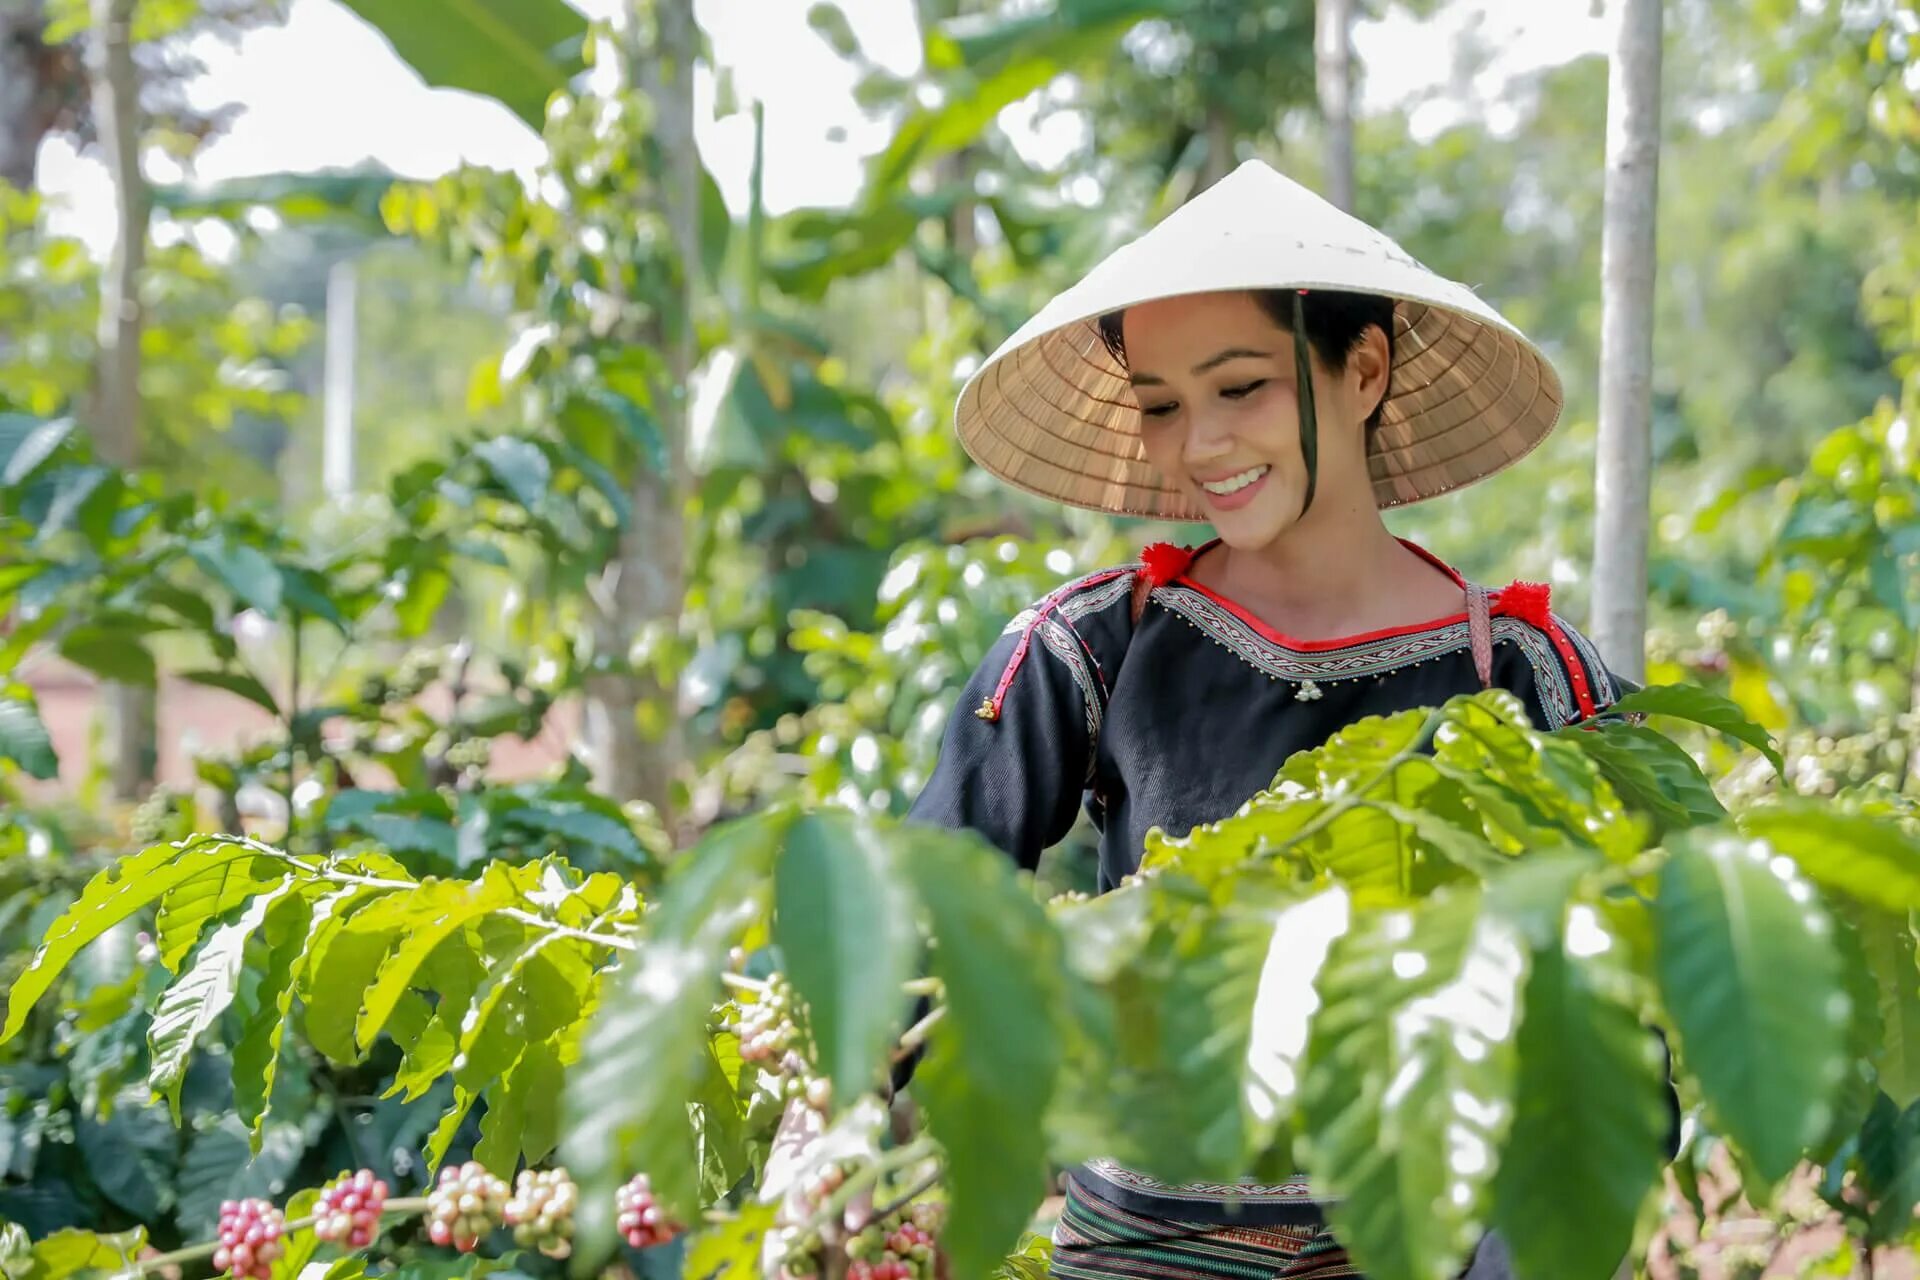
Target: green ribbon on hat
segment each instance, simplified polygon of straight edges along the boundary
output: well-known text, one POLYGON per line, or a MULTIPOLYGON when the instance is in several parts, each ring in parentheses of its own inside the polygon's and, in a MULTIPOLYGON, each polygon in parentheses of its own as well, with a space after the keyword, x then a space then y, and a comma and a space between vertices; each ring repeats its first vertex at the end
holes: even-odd
POLYGON ((1294 290, 1292 305, 1292 323, 1295 357, 1301 450, 1306 474, 1306 486, 1301 515, 1305 515, 1314 500, 1317 477, 1317 422, 1311 376, 1310 348, 1304 311, 1305 290, 1294 290))

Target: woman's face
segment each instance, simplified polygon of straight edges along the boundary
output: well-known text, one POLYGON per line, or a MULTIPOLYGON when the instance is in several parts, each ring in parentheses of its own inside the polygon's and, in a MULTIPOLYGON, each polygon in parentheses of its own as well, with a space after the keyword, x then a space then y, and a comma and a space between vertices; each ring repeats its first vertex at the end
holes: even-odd
MULTIPOLYGON (((1264 548, 1299 520, 1306 491, 1306 471, 1301 451, 1293 340, 1249 292, 1239 291, 1188 295, 1136 305, 1123 316, 1123 336, 1135 395, 1141 408, 1143 445, 1149 462, 1175 485, 1191 494, 1225 543, 1244 550, 1264 548)), ((1319 464, 1314 508, 1360 499, 1373 506, 1362 444, 1362 425, 1386 389, 1387 351, 1383 334, 1370 328, 1340 374, 1332 373, 1313 356, 1319 464)))

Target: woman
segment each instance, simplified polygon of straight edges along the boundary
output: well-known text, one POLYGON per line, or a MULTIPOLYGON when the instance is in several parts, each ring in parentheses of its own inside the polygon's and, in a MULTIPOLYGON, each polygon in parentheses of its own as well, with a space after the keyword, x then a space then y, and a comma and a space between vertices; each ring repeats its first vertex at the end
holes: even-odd
MULTIPOLYGON (((1388 533, 1379 510, 1456 490, 1515 462, 1543 439, 1560 414, 1560 382, 1544 356, 1468 289, 1434 275, 1385 238, 1260 163, 1252 161, 1104 261, 1012 337, 962 390, 956 424, 971 456, 1010 485, 1053 499, 1118 514, 1209 522, 1218 536, 1195 550, 1152 546, 1141 563, 1096 573, 1060 588, 1015 619, 968 685, 914 819, 979 831, 1030 869, 1086 806, 1101 833, 1099 886, 1107 890, 1135 869, 1150 827, 1177 834, 1228 815, 1269 783, 1282 762, 1351 723, 1496 685, 1518 694, 1541 730, 1589 718, 1615 698, 1615 683, 1587 641, 1551 611, 1543 585, 1481 591, 1435 556, 1388 533)), ((1278 1186, 1180 1187, 1099 1161, 1072 1172, 1053 1263, 1056 1276, 1347 1276, 1355 1274, 1322 1221, 1304 1176, 1278 1186)), ((1504 1249, 1489 1238, 1468 1275, 1505 1275, 1504 1249)))

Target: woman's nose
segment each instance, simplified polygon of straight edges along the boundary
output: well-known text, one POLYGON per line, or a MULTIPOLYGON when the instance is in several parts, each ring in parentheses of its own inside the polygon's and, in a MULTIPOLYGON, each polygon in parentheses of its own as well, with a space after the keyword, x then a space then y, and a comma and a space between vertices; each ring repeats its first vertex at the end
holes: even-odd
POLYGON ((1221 415, 1206 413, 1192 414, 1185 442, 1184 457, 1189 464, 1208 462, 1227 455, 1233 449, 1233 435, 1221 415))

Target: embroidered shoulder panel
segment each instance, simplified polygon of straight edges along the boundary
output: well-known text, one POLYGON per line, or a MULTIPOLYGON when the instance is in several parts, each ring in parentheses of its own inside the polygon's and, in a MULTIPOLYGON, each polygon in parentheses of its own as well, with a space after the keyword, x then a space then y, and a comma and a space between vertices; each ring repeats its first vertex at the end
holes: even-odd
POLYGON ((1063 664, 1082 694, 1089 742, 1089 779, 1093 773, 1097 745, 1104 717, 1107 694, 1106 678, 1094 654, 1075 628, 1076 623, 1131 595, 1133 577, 1131 573, 1110 574, 1090 588, 1083 588, 1086 578, 1068 584, 1014 617, 1003 630, 1002 635, 1033 629, 1047 651, 1063 664))
MULTIPOLYGON (((1306 651, 1293 649, 1273 641, 1200 592, 1177 584, 1156 589, 1150 599, 1170 610, 1249 665, 1275 679, 1299 682, 1327 683, 1370 678, 1457 652, 1471 651, 1470 627, 1465 620, 1415 632, 1363 641, 1335 649, 1306 651)), ((1518 646, 1533 670, 1541 702, 1551 723, 1544 727, 1554 730, 1582 718, 1564 669, 1548 637, 1529 623, 1512 617, 1496 616, 1491 621, 1493 641, 1518 646)))
POLYGON ((1314 1195, 1307 1176, 1298 1174, 1281 1184, 1260 1184, 1249 1182, 1197 1182, 1178 1184, 1166 1183, 1107 1159, 1087 1161, 1085 1169, 1121 1189, 1170 1201, 1213 1202, 1232 1200, 1262 1204, 1325 1204, 1327 1199, 1314 1195))

